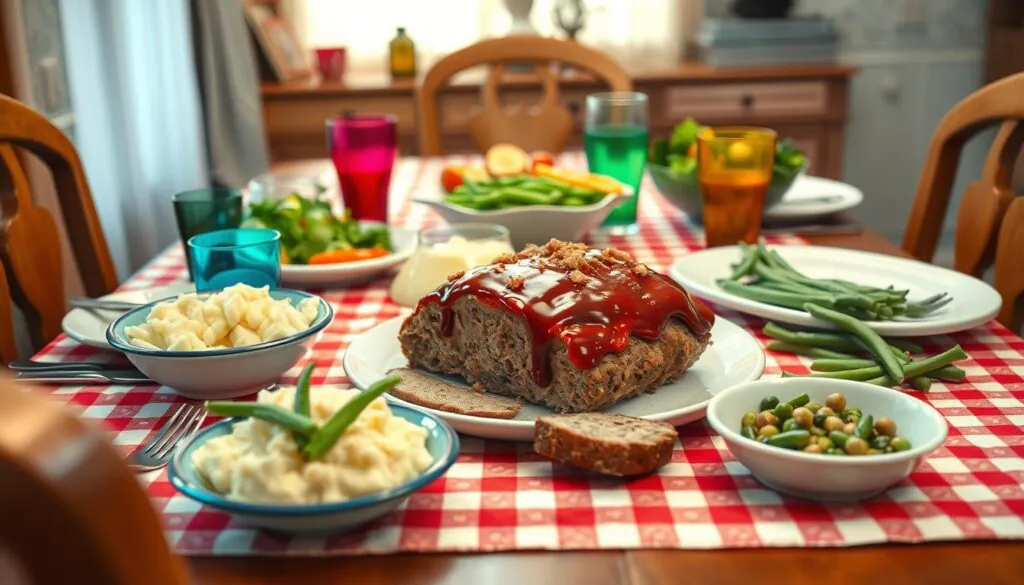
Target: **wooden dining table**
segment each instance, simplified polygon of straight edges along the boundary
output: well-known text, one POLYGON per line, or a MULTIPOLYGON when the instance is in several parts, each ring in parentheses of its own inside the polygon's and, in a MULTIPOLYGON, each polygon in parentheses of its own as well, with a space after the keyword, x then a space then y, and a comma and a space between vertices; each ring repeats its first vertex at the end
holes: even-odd
MULTIPOLYGON (((946 583, 1024 584, 1024 542, 1014 541, 940 543, 875 545, 840 548, 771 548, 703 550, 552 551, 492 553, 421 553, 352 557, 188 557, 188 563, 196 582, 211 585, 344 583, 348 585, 429 585, 475 583, 490 585, 511 585, 551 583, 599 585, 613 584, 658 585, 689 583, 704 585, 726 585, 764 583, 817 583, 833 585, 895 584, 904 585, 938 585, 946 583)), ((867 227, 855 234, 804 236, 808 243, 903 256, 907 255, 898 247, 867 227)), ((322 172, 324 161, 283 164, 274 169, 281 173, 322 172)))

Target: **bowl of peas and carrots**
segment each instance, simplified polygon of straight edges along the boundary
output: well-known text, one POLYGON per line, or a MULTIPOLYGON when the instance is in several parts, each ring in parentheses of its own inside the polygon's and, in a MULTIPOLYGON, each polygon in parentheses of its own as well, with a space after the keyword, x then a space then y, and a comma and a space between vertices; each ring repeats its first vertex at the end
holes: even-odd
POLYGON ((905 479, 927 455, 942 445, 947 435, 947 424, 944 418, 926 402, 897 390, 857 381, 816 378, 766 378, 729 388, 716 395, 709 404, 707 414, 709 424, 721 435, 732 454, 763 484, 782 493, 819 501, 854 501, 872 497, 905 479))

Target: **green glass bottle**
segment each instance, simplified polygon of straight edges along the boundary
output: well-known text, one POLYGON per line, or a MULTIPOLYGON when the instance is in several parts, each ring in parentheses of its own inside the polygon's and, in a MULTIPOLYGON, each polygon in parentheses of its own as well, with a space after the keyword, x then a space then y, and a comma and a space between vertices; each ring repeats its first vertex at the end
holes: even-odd
POLYGON ((415 77, 416 73, 416 67, 415 46, 412 40, 407 35, 404 27, 398 27, 396 36, 390 43, 390 62, 391 74, 393 78, 408 78, 415 77))

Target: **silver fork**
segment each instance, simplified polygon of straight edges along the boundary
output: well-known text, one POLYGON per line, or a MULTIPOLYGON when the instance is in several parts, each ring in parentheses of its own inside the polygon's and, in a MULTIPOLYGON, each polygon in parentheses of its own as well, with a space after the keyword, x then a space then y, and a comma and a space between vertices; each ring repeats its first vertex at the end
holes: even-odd
POLYGON ((132 453, 129 457, 127 462, 130 469, 137 472, 146 472, 161 468, 166 465, 176 446, 200 427, 207 416, 207 410, 201 405, 183 405, 175 412, 163 427, 160 432, 132 453))

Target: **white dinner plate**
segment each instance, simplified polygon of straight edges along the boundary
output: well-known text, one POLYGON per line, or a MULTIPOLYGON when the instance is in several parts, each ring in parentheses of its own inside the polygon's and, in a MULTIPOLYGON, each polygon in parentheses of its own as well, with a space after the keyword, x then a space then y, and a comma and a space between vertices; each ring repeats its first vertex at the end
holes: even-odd
MULTIPOLYGON (((864 322, 880 334, 898 336, 918 336, 942 334, 965 330, 986 323, 997 314, 1001 306, 1001 298, 997 291, 983 281, 964 274, 918 261, 886 255, 839 248, 815 246, 770 246, 797 270, 813 278, 836 278, 882 288, 892 285, 899 289, 909 289, 908 301, 915 302, 946 291, 954 299, 949 304, 922 318, 864 322)), ((709 249, 682 257, 673 264, 669 274, 692 293, 719 305, 781 323, 816 328, 835 328, 802 311, 766 304, 724 292, 715 282, 730 276, 731 265, 739 261, 742 252, 736 245, 709 249)))
MULTIPOLYGON (((123 313, 116 311, 91 310, 74 308, 66 314, 62 321, 62 328, 65 334, 71 338, 83 344, 102 349, 114 349, 106 342, 106 331, 110 323, 123 313)), ((176 282, 166 286, 114 293, 99 298, 103 300, 134 302, 141 304, 195 290, 194 283, 188 282, 176 282)))
MULTIPOLYGON (((712 343, 694 366, 679 379, 650 394, 645 394, 616 404, 606 411, 671 423, 678 426, 704 417, 707 405, 713 395, 728 387, 759 378, 765 366, 765 356, 759 343, 748 333, 737 325, 718 317, 712 330, 712 343)), ((380 324, 356 337, 344 355, 343 365, 347 375, 354 385, 363 390, 393 369, 409 365, 399 346, 398 334, 405 315, 380 324)), ((514 419, 495 419, 449 413, 414 405, 387 394, 388 401, 430 411, 449 423, 459 432, 480 437, 517 441, 532 441, 534 431, 534 422, 537 417, 553 413, 549 408, 528 403, 514 419)), ((459 378, 446 378, 451 382, 465 386, 464 381, 459 378)))
POLYGON ((387 256, 354 262, 322 265, 282 265, 281 277, 282 285, 290 287, 347 286, 368 281, 398 266, 408 259, 417 246, 417 231, 393 227, 389 229, 393 253, 387 256))
POLYGON ((807 220, 834 214, 858 206, 863 200, 863 193, 854 186, 830 179, 800 174, 779 203, 765 209, 764 219, 768 221, 784 221, 807 220))

